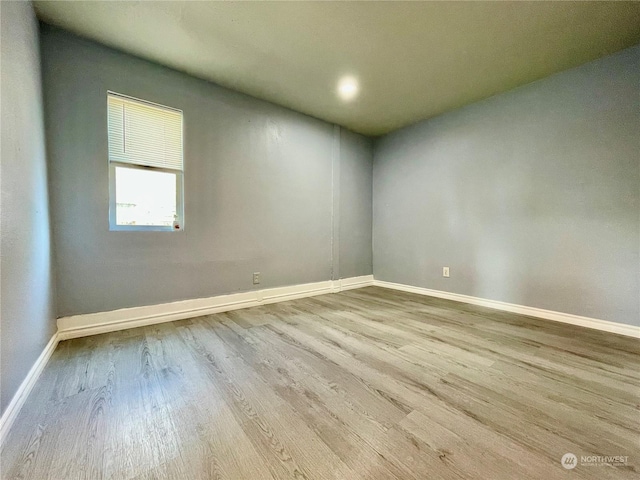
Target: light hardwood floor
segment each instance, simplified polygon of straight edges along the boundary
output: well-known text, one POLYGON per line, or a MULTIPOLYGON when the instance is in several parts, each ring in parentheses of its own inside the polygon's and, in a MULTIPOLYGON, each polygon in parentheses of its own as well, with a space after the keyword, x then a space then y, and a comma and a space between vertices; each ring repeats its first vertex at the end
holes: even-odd
POLYGON ((17 419, 1 454, 2 478, 45 479, 349 479, 628 479, 640 477, 640 345, 638 340, 454 302, 373 287, 61 342, 17 419), (579 466, 569 471, 560 466, 560 457, 568 452, 580 455, 628 455, 625 466, 579 466))

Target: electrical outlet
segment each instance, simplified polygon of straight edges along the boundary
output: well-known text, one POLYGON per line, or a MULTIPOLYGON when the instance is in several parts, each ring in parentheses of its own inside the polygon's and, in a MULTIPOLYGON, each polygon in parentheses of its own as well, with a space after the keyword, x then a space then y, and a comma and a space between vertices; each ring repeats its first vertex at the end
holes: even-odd
POLYGON ((448 278, 450 276, 449 267, 443 267, 443 269, 442 273, 443 277, 447 277, 448 278))
POLYGON ((253 284, 260 284, 260 272, 254 272, 253 275, 253 284))

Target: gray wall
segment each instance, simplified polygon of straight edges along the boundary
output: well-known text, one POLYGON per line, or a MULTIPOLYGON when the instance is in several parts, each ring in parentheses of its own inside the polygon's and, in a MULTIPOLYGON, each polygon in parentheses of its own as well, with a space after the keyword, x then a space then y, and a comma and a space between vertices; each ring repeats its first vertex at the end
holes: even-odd
POLYGON ((374 274, 376 279, 407 284, 631 324, 640 324, 639 300, 640 194, 640 109, 638 93, 640 82, 640 45, 624 51, 385 136, 376 142, 374 156, 374 274), (442 278, 442 266, 451 267, 451 278, 442 278))
POLYGON ((339 221, 339 278, 344 278, 372 274, 372 182, 373 170, 372 166, 373 148, 372 139, 342 129, 340 145, 340 187, 339 208, 340 212, 339 221))
POLYGON ((345 262, 348 275, 371 274, 371 244, 365 240, 371 229, 365 220, 347 225, 340 221, 339 214, 371 216, 371 207, 335 208, 339 197, 359 196, 359 192, 338 189, 371 188, 358 179, 341 181, 339 174, 344 149, 347 174, 358 175, 358 169, 367 169, 367 159, 361 158, 364 139, 349 134, 342 149, 340 128, 98 45, 43 24, 41 35, 54 242, 56 250, 58 316, 86 313, 286 285, 328 280, 341 270, 339 261, 345 262), (108 222, 108 186, 106 90, 110 90, 182 109, 185 128, 185 232, 110 232, 108 222), (262 272, 262 284, 252 286, 252 272, 262 272), (349 244, 344 250, 339 245, 340 232, 349 244))
POLYGON ((3 413, 22 382, 55 331, 55 318, 53 304, 47 180, 38 43, 38 27, 30 2, 0 2, 1 62, 1 154, 0 289, 1 300, 0 313, 0 381, 1 385, 0 410, 3 413))

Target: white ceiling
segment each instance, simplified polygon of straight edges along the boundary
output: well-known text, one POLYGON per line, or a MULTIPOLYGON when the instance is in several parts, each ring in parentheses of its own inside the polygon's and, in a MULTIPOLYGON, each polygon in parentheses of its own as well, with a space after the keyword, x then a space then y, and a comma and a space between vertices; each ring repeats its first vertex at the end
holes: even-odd
POLYGON ((39 19, 113 47, 217 83, 369 135, 378 135, 586 62, 640 42, 640 2, 195 2, 35 1, 39 19), (356 99, 346 103, 335 93, 339 79, 347 75, 358 78, 361 89, 356 99))

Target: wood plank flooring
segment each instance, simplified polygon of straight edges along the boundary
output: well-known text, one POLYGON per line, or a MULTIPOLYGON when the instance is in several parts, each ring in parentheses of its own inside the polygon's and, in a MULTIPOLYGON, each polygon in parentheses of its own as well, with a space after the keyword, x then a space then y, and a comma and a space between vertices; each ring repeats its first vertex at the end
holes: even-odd
POLYGON ((0 459, 2 479, 350 479, 623 479, 640 478, 640 344, 639 340, 454 302, 373 287, 61 342, 7 437, 0 459), (579 466, 565 471, 559 460, 566 452, 582 455, 628 455, 625 465, 579 466))

